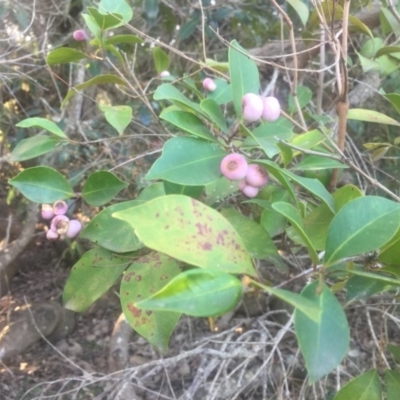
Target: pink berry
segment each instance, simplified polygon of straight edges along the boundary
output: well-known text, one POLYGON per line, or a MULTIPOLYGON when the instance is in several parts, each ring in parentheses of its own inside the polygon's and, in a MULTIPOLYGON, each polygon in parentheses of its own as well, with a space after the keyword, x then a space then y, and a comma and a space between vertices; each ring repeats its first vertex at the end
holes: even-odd
POLYGON ((85 41, 87 39, 87 35, 85 31, 81 29, 80 29, 73 32, 73 36, 74 40, 79 41, 85 41))
POLYGON ((80 222, 77 220, 70 220, 68 230, 67 229, 66 236, 69 238, 73 238, 77 236, 81 230, 82 226, 80 222))
POLYGON ((170 72, 166 70, 167 71, 163 71, 159 74, 160 78, 162 78, 170 76, 170 72))
POLYGON ((244 195, 250 198, 256 197, 259 192, 259 188, 251 186, 252 185, 245 185, 241 190, 244 195))
POLYGON ((269 97, 262 98, 263 104, 263 111, 261 117, 264 121, 267 121, 272 122, 278 119, 280 115, 281 109, 279 101, 274 97, 271 96, 269 97))
POLYGON ((208 77, 203 80, 203 88, 208 91, 212 92, 216 90, 217 86, 216 83, 210 78, 208 77))
POLYGON ((59 236, 58 233, 54 232, 53 230, 49 229, 46 233, 46 238, 51 241, 57 240, 59 236))
POLYGON ((261 116, 263 112, 264 106, 263 101, 261 97, 255 94, 251 93, 247 93, 247 94, 243 96, 242 103, 242 112, 244 120, 251 122, 258 120, 261 116))
POLYGON ((42 204, 41 213, 42 218, 48 220, 48 219, 52 219, 54 216, 53 207, 49 204, 42 204))
POLYGON ((53 205, 53 213, 56 215, 64 215, 68 210, 68 206, 66 202, 59 200, 61 201, 56 201, 53 205))
POLYGON ((266 185, 268 181, 269 177, 268 172, 261 166, 257 164, 251 164, 248 166, 248 170, 246 175, 245 178, 246 183, 251 186, 255 187, 260 188, 266 185))
POLYGON ((248 166, 246 159, 241 155, 236 153, 232 153, 223 158, 220 165, 220 171, 227 179, 232 180, 240 180, 244 178, 247 174, 248 166))
POLYGON ((52 220, 50 226, 50 230, 60 235, 64 234, 68 231, 69 227, 69 218, 64 215, 56 215, 52 220))

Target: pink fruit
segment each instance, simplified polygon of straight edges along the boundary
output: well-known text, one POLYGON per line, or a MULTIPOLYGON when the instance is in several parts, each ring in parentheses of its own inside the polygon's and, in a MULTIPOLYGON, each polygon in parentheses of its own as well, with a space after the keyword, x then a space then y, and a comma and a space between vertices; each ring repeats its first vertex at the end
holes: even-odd
POLYGON ((203 88, 208 91, 212 92, 216 90, 217 86, 216 83, 210 78, 208 77, 203 80, 203 88))
POLYGON ((244 120, 251 122, 258 120, 261 116, 263 112, 264 106, 263 101, 261 97, 255 94, 251 93, 247 93, 247 94, 243 96, 242 103, 242 112, 244 120))
POLYGON ((264 121, 268 121, 270 122, 274 121, 278 119, 280 115, 281 109, 279 101, 274 97, 271 96, 269 97, 262 98, 263 104, 263 109, 261 117, 264 121))
POLYGON ((80 29, 73 32, 73 36, 74 40, 79 41, 85 41, 87 39, 87 35, 85 31, 81 29, 80 29))
POLYGON ((163 71, 159 74, 160 78, 162 78, 170 76, 170 72, 166 70, 164 71, 163 71))
POLYGON ((220 171, 227 179, 232 180, 240 180, 244 178, 247 174, 248 166, 246 159, 241 155, 237 153, 232 153, 223 158, 220 165, 220 171))
POLYGON ((241 190, 244 195, 250 198, 256 197, 259 192, 259 188, 251 186, 252 185, 246 185, 242 187, 241 190))
POLYGON ((66 202, 64 201, 56 201, 53 205, 53 213, 56 215, 64 215, 68 210, 68 206, 66 202))
POLYGON ((49 229, 46 234, 46 238, 49 240, 53 241, 58 239, 59 236, 58 233, 54 232, 53 230, 49 229))
POLYGON ((77 220, 70 220, 68 230, 67 229, 66 236, 69 238, 73 238, 77 236, 81 230, 82 226, 80 222, 77 220))
POLYGON ((261 166, 257 164, 251 164, 248 166, 248 170, 246 175, 245 178, 246 183, 251 186, 255 187, 260 188, 266 185, 268 181, 269 177, 268 172, 261 166))
POLYGON ((48 219, 52 219, 54 216, 53 207, 49 204, 42 204, 41 210, 41 214, 42 218, 47 220, 48 219))
POLYGON ((60 235, 64 234, 68 231, 69 227, 69 218, 64 215, 56 215, 52 220, 50 226, 50 230, 60 235))

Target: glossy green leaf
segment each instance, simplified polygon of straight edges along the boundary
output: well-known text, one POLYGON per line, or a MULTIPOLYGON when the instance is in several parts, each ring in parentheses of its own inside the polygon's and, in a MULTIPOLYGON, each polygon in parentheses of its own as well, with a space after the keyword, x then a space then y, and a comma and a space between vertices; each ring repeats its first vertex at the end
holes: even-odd
POLYGON ((84 185, 82 194, 84 199, 89 205, 94 206, 101 206, 107 203, 114 198, 117 193, 128 186, 128 183, 121 181, 118 177, 111 173, 107 171, 96 171, 89 176, 84 185))
POLYGON ((322 310, 320 322, 315 322, 296 309, 295 314, 295 330, 300 349, 305 361, 310 383, 311 385, 335 369, 342 361, 348 349, 349 343, 349 329, 346 316, 341 305, 336 298, 325 284, 321 282, 315 281, 304 288, 301 295, 311 301, 322 310))
POLYGON ((382 389, 380 381, 378 374, 376 370, 371 370, 358 376, 345 385, 336 395, 333 400, 382 400, 382 389))
POLYGON ((68 139, 65 133, 53 122, 47 119, 38 117, 31 117, 33 118, 28 118, 17 123, 16 126, 17 127, 23 128, 38 127, 42 128, 62 139, 68 139))
POLYGON ((157 310, 166 310, 185 313, 192 316, 201 317, 205 317, 222 315, 233 309, 241 299, 243 291, 243 286, 241 281, 231 274, 215 269, 199 269, 195 268, 184 272, 174 278, 162 289, 149 298, 137 303, 136 307, 144 309, 157 310))
POLYGON ((46 61, 49 66, 66 63, 75 62, 85 58, 90 58, 85 53, 69 47, 61 47, 51 51, 47 56, 46 61))
POLYGON ((169 56, 159 47, 157 46, 153 48, 153 58, 156 70, 158 74, 169 69, 170 61, 169 56))
POLYGON ((386 271, 379 270, 375 273, 356 269, 349 269, 347 272, 354 275, 370 279, 384 283, 388 285, 399 286, 400 286, 400 279, 396 279, 389 276, 387 276, 384 272, 386 271))
POLYGON ((288 0, 288 4, 290 4, 299 17, 304 27, 306 25, 309 17, 309 9, 302 1, 298 0, 288 0))
POLYGON ((393 32, 394 33, 399 32, 400 28, 400 24, 389 8, 382 6, 380 9, 380 20, 382 32, 385 36, 386 35, 393 32))
POLYGON ((201 102, 200 106, 203 111, 207 114, 209 118, 222 132, 227 133, 228 129, 225 118, 217 102, 211 99, 206 99, 201 102))
POLYGON ((395 109, 400 115, 400 94, 396 93, 391 93, 389 94, 384 94, 383 96, 390 101, 390 102, 395 109))
MULTIPOLYGON (((123 16, 120 14, 111 14, 103 13, 99 12, 96 8, 92 7, 87 7, 87 10, 90 15, 92 19, 100 29, 101 32, 108 30, 112 28, 115 28, 122 25, 121 21, 123 16)), ((96 35, 99 39, 101 37, 96 35)))
POLYGON ((240 120, 242 117, 242 99, 245 94, 250 93, 259 94, 260 88, 260 83, 259 74, 256 63, 247 54, 246 50, 241 47, 235 39, 230 43, 229 52, 228 50, 230 76, 233 102, 236 114, 240 120))
POLYGON ((204 187, 202 186, 187 186, 181 185, 166 181, 164 181, 164 185, 165 193, 163 194, 179 194, 188 196, 197 199, 200 197, 203 191, 204 187))
POLYGON ((211 206, 222 201, 227 198, 231 195, 239 190, 237 181, 230 181, 223 176, 215 181, 209 184, 205 185, 206 195, 206 204, 211 206))
POLYGON ((158 253, 152 252, 136 260, 132 264, 125 273, 121 282, 120 295, 122 308, 126 319, 135 331, 145 338, 161 352, 165 352, 168 347, 168 341, 180 317, 180 313, 164 311, 157 311, 151 310, 145 311, 136 307, 136 303, 151 296, 162 288, 181 272, 177 262, 165 255, 158 253))
POLYGON ((347 118, 350 120, 356 120, 375 123, 380 123, 380 124, 400 126, 400 122, 393 119, 382 113, 373 110, 361 109, 351 109, 348 111, 347 118))
POLYGON ((143 246, 128 223, 112 217, 112 213, 131 208, 138 205, 143 204, 143 201, 137 200, 131 200, 108 207, 96 215, 80 234, 81 238, 87 239, 111 251, 121 253, 134 251, 139 249, 143 246))
POLYGON ((158 197, 166 195, 164 182, 157 182, 149 185, 144 188, 139 194, 136 200, 140 200, 144 202, 155 198, 158 197))
POLYGON ((111 286, 115 283, 122 273, 131 262, 129 258, 120 256, 100 247, 87 251, 72 268, 63 292, 63 303, 66 308, 76 312, 84 312, 98 299, 108 291, 111 286))
POLYGON ((193 138, 183 137, 175 137, 165 143, 161 157, 154 163, 146 176, 146 180, 160 179, 164 179, 174 183, 184 185, 199 186, 208 184, 218 179, 221 175, 220 168, 220 164, 226 153, 221 147, 215 144, 193 138))
POLYGON ((394 357, 396 362, 399 363, 400 363, 400 347, 399 345, 387 344, 386 348, 394 357))
POLYGON ((379 256, 379 261, 384 263, 391 264, 400 264, 400 228, 389 242, 384 245, 381 249, 379 256))
POLYGON ((34 158, 47 153, 55 149, 59 142, 56 138, 45 135, 40 134, 20 141, 13 150, 10 156, 10 161, 15 162, 27 160, 34 158))
POLYGON ((363 194, 361 190, 357 187, 351 184, 342 187, 338 189, 333 193, 333 197, 335 202, 336 211, 338 211, 344 206, 348 203, 355 199, 363 196, 363 194))
POLYGON ((169 255, 186 263, 205 268, 214 268, 231 273, 242 273, 251 275, 255 274, 254 268, 242 240, 230 223, 217 211, 194 199, 181 195, 168 195, 151 200, 142 205, 114 213, 113 217, 120 219, 130 224, 135 233, 146 246, 152 249, 169 255))
POLYGON ((184 110, 193 111, 199 115, 204 115, 204 114, 200 107, 197 103, 191 101, 176 88, 172 85, 168 83, 160 85, 157 89, 154 94, 154 100, 168 100, 173 103, 180 106, 184 110))
POLYGON ((34 202, 41 203, 51 203, 56 201, 74 197, 75 195, 68 181, 57 171, 48 167, 38 167, 28 168, 21 172, 15 177, 9 180, 9 184, 17 188, 25 197, 34 202))
POLYGON ((86 24, 86 25, 95 38, 94 41, 90 41, 95 45, 100 46, 102 38, 102 32, 101 28, 97 22, 95 18, 94 18, 89 14, 83 13, 81 14, 86 24))
POLYGON ((283 215, 284 217, 288 219, 293 227, 300 236, 304 242, 307 247, 309 254, 314 265, 318 265, 319 261, 318 255, 312 243, 307 235, 304 230, 301 219, 297 211, 290 203, 282 202, 277 202, 272 204, 272 208, 276 211, 283 215))
POLYGON ((109 74, 99 75, 83 83, 78 85, 74 88, 69 90, 60 107, 64 107, 69 100, 71 98, 79 91, 86 88, 102 84, 111 84, 126 85, 126 83, 123 79, 116 75, 109 74))
POLYGON ((217 142, 217 140, 211 132, 206 126, 200 118, 190 112, 167 108, 160 114, 160 118, 172 124, 182 130, 189 133, 194 136, 199 138, 209 140, 207 141, 217 142))
POLYGON ((387 396, 386 400, 396 400, 399 398, 400 388, 400 372, 391 370, 386 370, 385 373, 385 377, 387 396))
POLYGON ((226 82, 225 80, 216 78, 214 81, 215 82, 217 86, 216 90, 207 94, 207 98, 210 99, 214 100, 217 104, 222 105, 228 103, 232 101, 232 94, 231 85, 226 82))
POLYGON ((125 106, 123 105, 117 106, 99 105, 100 110, 103 112, 106 119, 109 124, 116 129, 119 135, 123 134, 126 127, 130 124, 132 117, 132 108, 129 106, 125 106))
POLYGON ((348 168, 348 166, 338 161, 333 159, 320 156, 310 155, 306 155, 295 167, 294 169, 299 171, 314 170, 330 169, 337 168, 348 168))
POLYGON ((326 252, 324 258, 324 262, 326 266, 330 266, 345 258, 368 252, 379 248, 390 240, 394 235, 398 229, 400 224, 400 208, 399 204, 384 198, 373 196, 365 196, 354 200, 344 206, 337 214, 333 220, 329 228, 326 245, 326 252))
POLYGON ((299 147, 303 149, 311 149, 326 140, 326 136, 321 133, 318 129, 314 129, 316 130, 309 131, 301 134, 297 134, 293 136, 291 140, 287 141, 291 144, 297 147, 299 147))
POLYGON ((125 0, 101 0, 98 7, 100 12, 107 14, 108 13, 116 13, 122 16, 122 22, 129 22, 133 16, 133 10, 131 5, 125 0))
POLYGON ((274 265, 283 270, 287 269, 287 268, 278 252, 274 243, 268 234, 259 224, 245 216, 235 209, 231 208, 222 210, 221 213, 230 223, 236 230, 241 237, 249 255, 253 258, 262 259, 266 259, 272 262, 274 265))
MULTIPOLYGON (((279 140, 287 140, 291 138, 293 134, 292 130, 293 126, 289 123, 284 120, 279 120, 274 122, 266 124, 262 124, 256 128, 252 131, 249 131, 252 137, 270 159, 280 152, 280 148, 278 146, 279 140)), ((246 142, 242 145, 246 146, 246 142)))
POLYGON ((346 286, 347 291, 346 296, 346 302, 361 300, 366 299, 377 293, 380 293, 391 289, 393 287, 391 285, 385 282, 375 279, 371 279, 370 277, 360 276, 356 276, 358 275, 352 277, 347 281, 346 286))

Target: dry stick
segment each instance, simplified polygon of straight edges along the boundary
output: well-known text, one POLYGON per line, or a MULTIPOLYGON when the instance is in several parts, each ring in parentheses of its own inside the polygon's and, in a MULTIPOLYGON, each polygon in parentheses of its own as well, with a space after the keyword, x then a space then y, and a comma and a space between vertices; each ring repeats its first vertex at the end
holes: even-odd
POLYGON ((296 50, 296 43, 294 33, 293 24, 291 20, 284 10, 279 6, 276 0, 270 0, 274 5, 288 26, 290 31, 290 37, 291 45, 293 53, 293 68, 292 72, 293 76, 293 81, 291 85, 292 87, 291 89, 293 98, 302 127, 307 132, 307 126, 298 99, 297 95, 298 75, 298 64, 296 50))
MULTIPOLYGON (((347 115, 349 107, 348 98, 348 74, 346 62, 347 61, 348 45, 348 30, 349 20, 350 0, 345 0, 343 7, 343 26, 341 47, 340 55, 341 59, 340 66, 340 74, 337 78, 340 83, 339 97, 336 108, 338 119, 338 147, 343 153, 345 147, 347 120, 347 115)), ((333 169, 330 184, 330 189, 332 193, 336 188, 339 175, 339 169, 333 169)))

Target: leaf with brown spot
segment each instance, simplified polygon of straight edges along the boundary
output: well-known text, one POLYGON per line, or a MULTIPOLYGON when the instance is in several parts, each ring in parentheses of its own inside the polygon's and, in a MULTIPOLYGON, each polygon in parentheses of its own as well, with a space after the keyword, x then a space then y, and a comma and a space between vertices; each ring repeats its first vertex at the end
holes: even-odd
POLYGON ((163 254, 153 252, 136 260, 127 270, 121 283, 120 296, 123 311, 126 318, 134 330, 145 338, 154 346, 159 350, 163 352, 167 350, 169 339, 180 317, 181 313, 162 311, 154 311, 148 310, 145 312, 134 305, 143 298, 147 298, 164 287, 168 282, 181 272, 176 261, 163 254))

